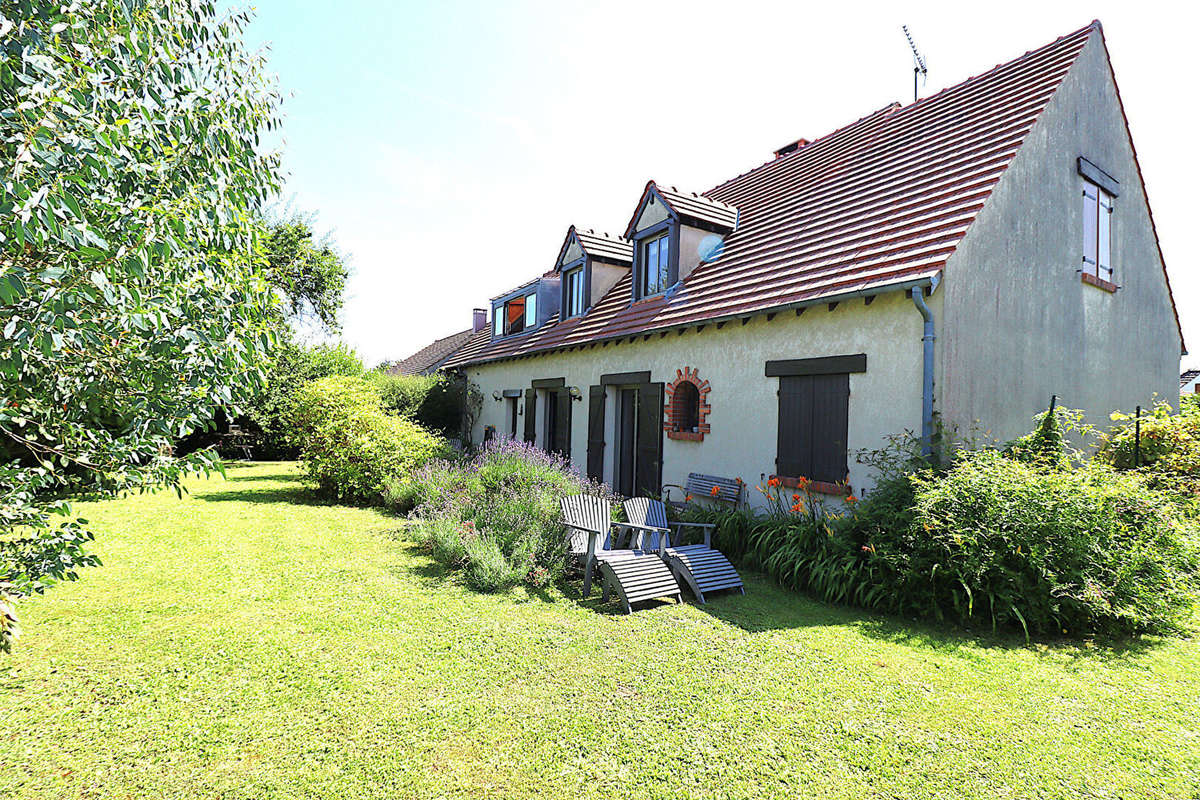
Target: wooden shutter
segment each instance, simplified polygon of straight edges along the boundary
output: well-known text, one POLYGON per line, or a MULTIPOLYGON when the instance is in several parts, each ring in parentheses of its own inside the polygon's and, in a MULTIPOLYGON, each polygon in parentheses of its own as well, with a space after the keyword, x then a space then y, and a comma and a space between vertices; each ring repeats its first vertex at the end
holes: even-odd
POLYGON ((815 480, 833 482, 845 480, 847 473, 847 461, 849 374, 786 376, 780 378, 778 435, 776 469, 778 474, 793 477, 805 477, 815 480))
POLYGON ((792 477, 810 477, 811 468, 812 398, 811 376, 785 376, 779 378, 779 406, 776 474, 792 477))
POLYGON ((587 475, 590 480, 603 481, 603 467, 605 443, 604 439, 605 407, 605 387, 601 385, 592 385, 589 391, 589 408, 587 454, 587 475))
POLYGON ((664 387, 663 383, 650 383, 639 386, 639 401, 638 406, 636 471, 634 489, 637 494, 660 494, 661 487, 664 387))
POLYGON ((524 441, 528 443, 534 443, 536 436, 536 392, 532 388, 525 391, 524 428, 524 441))
POLYGON ((548 405, 547 412, 556 414, 556 420, 554 428, 554 440, 551 444, 552 449, 569 460, 571 456, 571 425, 572 401, 569 392, 565 390, 561 390, 551 393, 552 403, 548 405))
POLYGON ((847 474, 847 454, 849 375, 844 374, 812 376, 813 386, 813 451, 810 477, 815 480, 831 482, 845 481, 847 474))

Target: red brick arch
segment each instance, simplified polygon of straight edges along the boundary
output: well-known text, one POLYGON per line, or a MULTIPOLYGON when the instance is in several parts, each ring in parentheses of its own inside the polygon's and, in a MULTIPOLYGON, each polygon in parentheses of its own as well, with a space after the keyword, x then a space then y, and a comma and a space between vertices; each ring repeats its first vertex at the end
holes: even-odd
POLYGON ((664 429, 668 438, 689 441, 702 441, 711 428, 707 420, 711 408, 708 399, 711 387, 708 381, 701 379, 696 368, 686 366, 676 372, 676 379, 665 386, 664 429), (687 405, 694 396, 696 404, 696 431, 683 429, 688 415, 687 405), (680 389, 686 384, 688 388, 680 389))

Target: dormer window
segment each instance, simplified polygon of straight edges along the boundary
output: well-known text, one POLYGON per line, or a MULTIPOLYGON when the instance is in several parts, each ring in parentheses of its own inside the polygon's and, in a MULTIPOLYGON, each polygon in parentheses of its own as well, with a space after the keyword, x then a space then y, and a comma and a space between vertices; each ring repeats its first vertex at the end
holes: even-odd
POLYGON ((583 316, 628 272, 633 256, 633 246, 630 241, 591 230, 580 230, 571 225, 555 262, 555 271, 561 278, 561 293, 555 298, 560 321, 583 316))
POLYGON ((538 325, 537 304, 537 290, 510 298, 496 305, 494 309, 494 336, 499 337, 517 334, 534 328, 538 325))
POLYGON ((671 285, 670 272, 670 233, 666 232, 641 244, 642 255, 639 266, 639 271, 641 279, 641 297, 647 297, 658 294, 666 290, 671 285))
POLYGON ((685 281, 701 260, 721 252, 720 242, 736 228, 738 216, 736 208, 704 196, 659 186, 651 180, 647 185, 624 235, 634 243, 632 298, 634 302, 668 293, 675 286, 685 281), (719 244, 714 246, 709 240, 715 238, 719 244))
POLYGON ((583 314, 586 309, 585 292, 585 271, 583 265, 564 272, 563 278, 564 294, 564 317, 573 317, 583 314))

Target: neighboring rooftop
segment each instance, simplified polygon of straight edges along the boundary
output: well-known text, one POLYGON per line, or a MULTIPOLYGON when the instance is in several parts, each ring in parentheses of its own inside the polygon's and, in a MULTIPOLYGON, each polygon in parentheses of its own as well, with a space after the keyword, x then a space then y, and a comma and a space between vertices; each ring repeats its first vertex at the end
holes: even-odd
POLYGON ((388 374, 399 375, 420 375, 433 373, 461 348, 470 341, 474 332, 471 328, 435 341, 407 358, 400 361, 388 369, 388 374))
POLYGON ((1194 369, 1190 370, 1187 370, 1182 373, 1180 379, 1180 384, 1181 388, 1190 383, 1198 377, 1200 377, 1200 369, 1194 369))
POLYGON ((698 196, 650 184, 685 214, 737 226, 726 238, 722 258, 699 265, 675 290, 631 305, 631 275, 625 275, 586 315, 562 321, 552 319, 530 336, 493 341, 487 330, 475 336, 446 366, 461 366, 787 308, 848 295, 902 288, 929 281, 941 271, 1093 32, 1100 35, 1097 22, 987 72, 906 106, 891 104, 814 141, 781 150, 777 157, 698 196))

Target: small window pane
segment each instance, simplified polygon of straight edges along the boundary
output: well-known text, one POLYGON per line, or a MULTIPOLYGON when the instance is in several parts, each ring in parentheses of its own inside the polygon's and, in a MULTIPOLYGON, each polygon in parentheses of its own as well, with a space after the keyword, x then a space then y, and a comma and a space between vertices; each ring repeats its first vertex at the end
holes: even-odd
POLYGON ((530 294, 525 299, 525 328, 530 329, 536 326, 537 315, 536 306, 537 294, 530 294))
POLYGON ((658 269, 659 277, 658 282, 660 291, 666 289, 669 284, 669 250, 668 237, 663 236, 659 241, 659 248, 658 269))
POLYGON ((498 306, 493 308, 493 318, 494 336, 502 336, 504 333, 503 325, 504 317, 501 307, 498 306))

